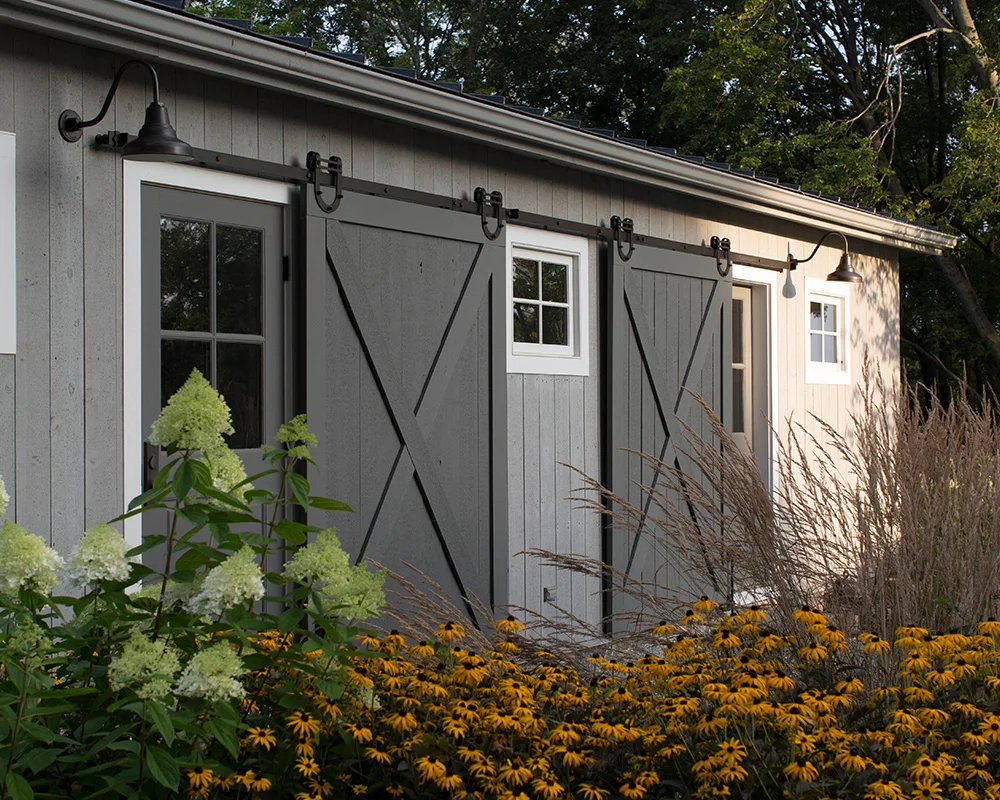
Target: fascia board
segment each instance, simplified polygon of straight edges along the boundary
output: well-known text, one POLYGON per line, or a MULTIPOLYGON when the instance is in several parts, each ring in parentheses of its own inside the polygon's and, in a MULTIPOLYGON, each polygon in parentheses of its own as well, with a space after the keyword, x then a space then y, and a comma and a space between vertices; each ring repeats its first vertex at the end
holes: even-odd
POLYGON ((128 0, 5 0, 0 9, 0 21, 93 46, 126 53, 351 108, 358 111, 613 178, 635 182, 820 229, 835 230, 855 238, 936 254, 956 247, 957 237, 796 192, 765 182, 706 167, 549 122, 525 114, 314 53, 128 0))

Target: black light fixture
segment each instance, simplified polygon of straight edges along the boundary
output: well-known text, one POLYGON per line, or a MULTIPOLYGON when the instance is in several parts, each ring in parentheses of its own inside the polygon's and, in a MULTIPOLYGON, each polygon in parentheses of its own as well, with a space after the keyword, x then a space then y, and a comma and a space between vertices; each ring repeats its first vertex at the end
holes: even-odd
POLYGON ((98 143, 121 146, 123 158, 142 161, 183 162, 192 161, 194 157, 191 146, 177 138, 176 133, 170 122, 167 110, 159 100, 159 89, 157 73, 149 63, 135 59, 124 62, 116 73, 111 87, 99 114, 91 120, 82 120, 81 115, 70 109, 64 110, 58 120, 59 133, 68 142, 77 142, 83 137, 83 129, 100 123, 106 115, 114 98, 124 72, 130 65, 140 65, 148 71, 153 83, 153 100, 146 110, 144 124, 134 138, 125 133, 112 132, 97 137, 98 143))
POLYGON ((798 259, 788 253, 788 270, 794 269, 800 264, 811 260, 816 254, 826 239, 832 236, 838 236, 842 238, 844 243, 844 252, 834 272, 827 276, 826 281, 837 282, 859 283, 863 280, 861 275, 853 270, 849 248, 848 241, 845 235, 837 231, 830 231, 823 235, 810 255, 804 259, 798 259))

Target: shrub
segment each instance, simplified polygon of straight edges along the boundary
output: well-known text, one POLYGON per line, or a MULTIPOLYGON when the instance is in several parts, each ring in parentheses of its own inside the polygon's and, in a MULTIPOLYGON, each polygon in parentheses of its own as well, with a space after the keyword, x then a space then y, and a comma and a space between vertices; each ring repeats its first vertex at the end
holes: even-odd
MULTIPOLYGON (((265 469, 248 478, 239 457, 225 446, 223 435, 232 431, 229 408, 197 370, 170 401, 153 427, 152 441, 166 447, 169 459, 149 490, 133 501, 121 519, 146 513, 142 545, 130 548, 116 528, 104 523, 86 532, 69 558, 66 578, 81 594, 54 594, 63 560, 38 537, 8 519, 0 530, 0 758, 4 767, 0 797, 151 798, 226 792, 234 796, 330 794, 317 779, 316 758, 327 758, 315 740, 317 721, 355 688, 346 682, 352 639, 360 631, 349 622, 376 614, 383 601, 383 574, 351 565, 332 530, 321 530, 298 521, 305 510, 349 511, 345 504, 313 495, 301 469, 318 443, 301 416, 280 427, 275 446, 264 447, 265 469), (267 555, 280 550, 295 553, 284 572, 264 573, 267 555), (155 548, 166 562, 161 573, 136 560, 155 548)), ((8 499, 0 481, 0 512, 8 499)))

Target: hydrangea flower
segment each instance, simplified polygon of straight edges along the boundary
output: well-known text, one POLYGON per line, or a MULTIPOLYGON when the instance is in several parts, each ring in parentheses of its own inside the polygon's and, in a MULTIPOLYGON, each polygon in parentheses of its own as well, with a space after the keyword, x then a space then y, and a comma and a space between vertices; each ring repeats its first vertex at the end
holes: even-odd
POLYGON ((130 573, 130 561, 126 556, 129 546, 120 532, 107 523, 101 523, 86 532, 71 554, 67 565, 67 576, 73 585, 82 586, 100 581, 126 581, 130 573))
POLYGON ((200 589, 187 603, 188 611, 197 614, 220 614, 227 609, 244 602, 260 599, 264 595, 263 575, 256 561, 256 555, 253 549, 248 546, 243 548, 209 571, 200 589))
POLYGON ((17 624, 5 643, 7 648, 22 656, 25 666, 31 668, 41 664, 43 654, 51 650, 51 641, 46 630, 31 620, 21 620, 17 624))
POLYGON ((309 457, 309 447, 315 447, 319 444, 316 435, 308 430, 306 414, 300 414, 280 426, 275 436, 275 440, 286 447, 289 457, 301 459, 309 457))
POLYGON ((324 601, 336 606, 342 616, 352 619, 364 619, 377 615, 385 601, 384 588, 385 572, 370 573, 364 565, 350 566, 349 559, 333 529, 325 529, 317 534, 314 540, 297 551, 284 567, 285 578, 304 584, 312 584, 324 601))
POLYGON ((198 370, 194 369, 185 383, 169 400, 152 426, 149 440, 151 444, 186 450, 198 450, 206 452, 224 444, 222 436, 233 432, 230 409, 222 397, 211 385, 198 370))
POLYGON ((228 644, 219 643, 195 654, 184 670, 176 686, 176 693, 183 696, 199 698, 214 702, 242 697, 244 689, 238 678, 246 671, 241 658, 228 644))
POLYGON ((203 460, 209 468, 214 488, 225 493, 230 493, 241 502, 245 502, 245 493, 253 488, 252 484, 245 484, 235 489, 234 487, 243 482, 247 477, 243 463, 239 456, 226 445, 221 445, 206 452, 203 460))
POLYGON ((113 691, 118 692, 125 688, 132 688, 140 699, 158 700, 171 695, 174 678, 181 666, 178 657, 173 651, 168 649, 165 641, 152 642, 142 632, 135 630, 124 646, 121 652, 111 663, 108 668, 109 683, 113 691))
POLYGON ((7 519, 0 529, 0 584, 11 590, 16 590, 23 587, 30 588, 41 593, 47 593, 59 585, 60 580, 58 574, 63 565, 63 559, 38 536, 32 534, 22 527, 7 519))
POLYGON ((0 518, 6 513, 10 498, 6 490, 2 476, 0 476, 0 518))

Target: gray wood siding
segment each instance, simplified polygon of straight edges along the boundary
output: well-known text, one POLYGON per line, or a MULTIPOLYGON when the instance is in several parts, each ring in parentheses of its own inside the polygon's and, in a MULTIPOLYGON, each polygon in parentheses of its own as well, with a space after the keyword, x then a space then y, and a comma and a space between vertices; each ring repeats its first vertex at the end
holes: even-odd
MULTIPOLYGON (((125 501, 122 479, 122 169, 119 155, 61 141, 55 126, 60 110, 71 106, 86 116, 96 112, 122 57, 0 26, 0 129, 17 133, 18 350, 16 357, 0 356, 0 471, 13 491, 18 521, 48 538, 65 554, 85 527, 122 512, 125 501)), ((531 160, 515 154, 400 126, 396 123, 158 64, 164 99, 180 136, 192 144, 301 167, 308 149, 342 156, 346 175, 468 198, 477 186, 503 191, 506 205, 583 222, 607 224, 613 214, 634 218, 637 231, 706 245, 712 234, 731 238, 734 250, 781 259, 788 249, 806 254, 819 236, 817 230, 531 160)), ((564 501, 575 479, 556 462, 567 461, 595 477, 600 471, 599 336, 592 336, 591 377, 587 379, 508 376, 510 463, 524 466, 510 472, 511 551, 547 541, 600 554, 598 521, 564 501)), ((806 385, 804 378, 803 275, 823 276, 836 265, 838 248, 830 246, 796 275, 797 299, 776 298, 779 391, 774 417, 780 436, 787 416, 818 433, 811 412, 843 431, 858 400, 856 387, 806 385)), ((852 241, 867 279, 853 296, 852 349, 856 382, 865 345, 888 375, 898 372, 897 267, 892 249, 852 241)), ((101 129, 137 130, 150 94, 141 70, 128 73, 101 129)), ((554 579, 536 566, 519 567, 515 559, 510 568, 512 585, 523 584, 524 604, 540 610, 542 581, 554 579)), ((595 619, 600 605, 583 579, 568 578, 572 610, 595 619)), ((592 331, 598 331, 598 280, 592 279, 592 331)), ((335 457, 343 443, 327 440, 319 457, 335 457)), ((555 576, 559 601, 566 597, 565 576, 555 576)), ((362 465, 354 464, 359 493, 365 484, 362 465)), ((366 437, 366 431, 340 431, 339 437, 366 437)), ((363 400, 360 373, 351 397, 363 400)), ((340 353, 339 364, 351 364, 352 353, 340 353)), ((591 260, 597 270, 597 244, 591 260)))

